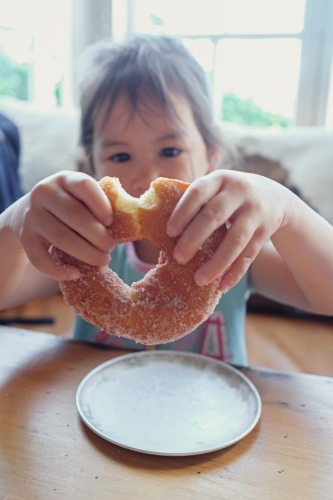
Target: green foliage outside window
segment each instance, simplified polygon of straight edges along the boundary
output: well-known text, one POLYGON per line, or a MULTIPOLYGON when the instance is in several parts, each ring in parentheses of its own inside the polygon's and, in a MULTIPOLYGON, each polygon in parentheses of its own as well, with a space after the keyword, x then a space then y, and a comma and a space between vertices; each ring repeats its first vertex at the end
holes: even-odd
POLYGON ((62 86, 62 82, 60 81, 55 84, 54 93, 56 101, 57 106, 60 106, 61 104, 61 100, 62 86))
POLYGON ((222 120, 243 125, 255 127, 270 127, 272 126, 287 127, 291 125, 291 120, 288 118, 279 114, 273 114, 267 111, 265 111, 255 104, 252 99, 241 99, 231 92, 223 96, 222 103, 221 116, 222 120))
MULTIPOLYGON (((29 94, 28 89, 29 83, 28 81, 29 77, 29 63, 18 63, 11 60, 4 54, 0 52, 0 95, 5 95, 13 97, 20 100, 29 100, 29 94)), ((55 99, 58 106, 61 104, 62 82, 55 82, 54 91, 55 99)))
MULTIPOLYGON (((279 114, 273 114, 263 110, 254 103, 252 99, 241 99, 231 92, 223 96, 222 103, 221 116, 222 120, 243 125, 258 127, 268 127, 275 126, 286 127, 290 126, 290 119, 279 114)), ((22 100, 28 100, 28 85, 29 63, 24 63, 18 64, 0 52, 0 95, 7 95, 22 100)), ((61 99, 61 82, 56 82, 54 91, 57 104, 60 105, 61 99)))
POLYGON ((22 100, 28 100, 28 63, 19 64, 12 61, 6 56, 0 52, 0 95, 6 95, 22 100))

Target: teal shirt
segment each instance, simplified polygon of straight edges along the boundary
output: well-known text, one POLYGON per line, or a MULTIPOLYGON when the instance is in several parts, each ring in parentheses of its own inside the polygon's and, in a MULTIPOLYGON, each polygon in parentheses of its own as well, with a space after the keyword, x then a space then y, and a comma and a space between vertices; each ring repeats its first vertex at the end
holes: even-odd
MULTIPOLYGON (((207 320, 193 331, 176 341, 155 346, 146 346, 128 339, 106 334, 93 325, 78 317, 76 319, 74 334, 75 339, 106 344, 117 348, 135 350, 155 349, 168 350, 179 350, 199 353, 232 363, 243 365, 247 364, 245 336, 246 302, 248 291, 248 274, 246 274, 236 286, 222 296, 213 313, 207 320)), ((141 280, 145 274, 143 270, 146 264, 140 262, 134 254, 134 244, 123 244, 117 246, 111 255, 112 257, 109 266, 126 284, 130 285, 134 282, 141 280)))

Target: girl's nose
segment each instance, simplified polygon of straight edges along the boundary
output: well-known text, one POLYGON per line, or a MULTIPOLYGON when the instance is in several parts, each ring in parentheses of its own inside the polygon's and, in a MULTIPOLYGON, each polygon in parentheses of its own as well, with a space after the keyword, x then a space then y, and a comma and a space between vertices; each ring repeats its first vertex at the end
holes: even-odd
POLYGON ((144 169, 141 168, 137 170, 132 182, 133 190, 136 197, 139 197, 149 189, 150 185, 159 175, 157 169, 152 166, 147 165, 144 169))

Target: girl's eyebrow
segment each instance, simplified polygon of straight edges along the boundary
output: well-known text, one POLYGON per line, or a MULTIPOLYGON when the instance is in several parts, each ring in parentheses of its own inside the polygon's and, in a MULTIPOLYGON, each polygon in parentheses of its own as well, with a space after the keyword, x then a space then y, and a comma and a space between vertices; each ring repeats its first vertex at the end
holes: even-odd
POLYGON ((127 146, 130 144, 124 141, 120 141, 109 139, 104 139, 101 144, 102 148, 114 146, 127 146))
MULTIPOLYGON (((183 131, 180 131, 176 132, 171 132, 162 136, 156 138, 154 142, 161 142, 167 140, 182 139, 187 134, 183 131)), ((108 139, 104 139, 101 144, 102 148, 110 147, 115 146, 129 146, 129 143, 125 141, 116 140, 108 139)))
POLYGON ((184 131, 179 130, 178 132, 172 132, 170 133, 157 138, 156 139, 155 141, 157 142, 166 140, 183 138, 186 134, 184 131))

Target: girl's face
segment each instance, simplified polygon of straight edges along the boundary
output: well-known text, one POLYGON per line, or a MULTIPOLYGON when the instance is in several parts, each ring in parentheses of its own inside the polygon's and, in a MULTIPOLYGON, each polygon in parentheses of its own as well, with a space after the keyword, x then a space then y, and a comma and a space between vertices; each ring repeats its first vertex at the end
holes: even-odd
POLYGON ((107 176, 118 177, 124 189, 132 196, 138 197, 149 189, 150 183, 158 177, 171 178, 189 182, 214 170, 219 158, 219 153, 214 150, 208 151, 195 122, 191 108, 186 99, 178 95, 172 94, 172 101, 177 114, 180 118, 176 128, 170 119, 156 106, 141 104, 135 112, 125 96, 119 98, 106 122, 103 113, 99 112, 96 117, 94 125, 94 135, 92 151, 92 159, 98 179, 107 176))

